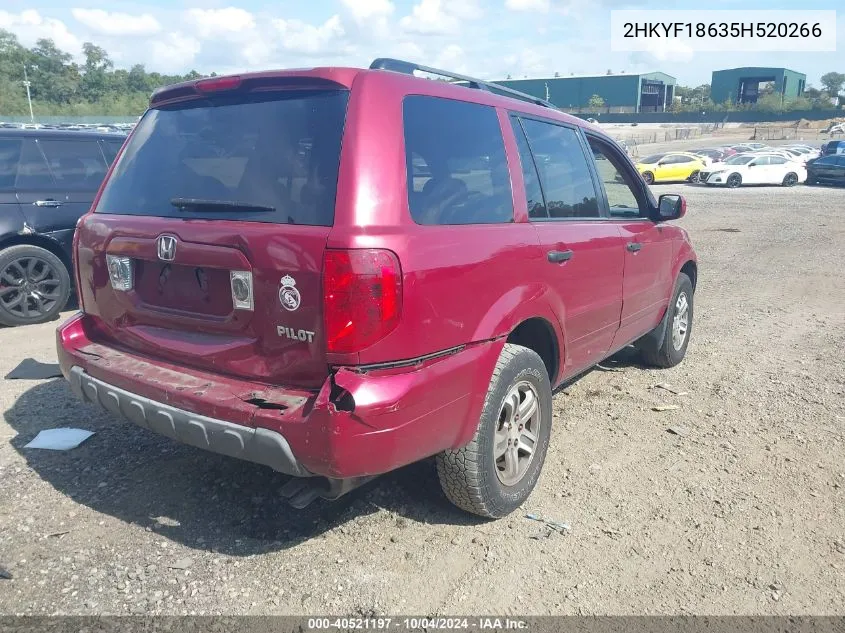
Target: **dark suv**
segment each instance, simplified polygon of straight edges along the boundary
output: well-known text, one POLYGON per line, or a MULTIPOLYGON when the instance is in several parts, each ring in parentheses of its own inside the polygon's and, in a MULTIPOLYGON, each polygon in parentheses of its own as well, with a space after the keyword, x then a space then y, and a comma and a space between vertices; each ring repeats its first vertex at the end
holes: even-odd
POLYGON ((0 129, 0 324, 10 326, 44 322, 53 319, 64 307, 72 290, 70 271, 72 237, 77 220, 88 211, 107 170, 126 137, 117 135, 51 130, 0 129))
POLYGON ((442 489, 463 509, 489 517, 503 516, 522 504, 537 482, 552 432, 552 389, 633 342, 649 364, 668 368, 684 358, 692 325, 697 262, 686 231, 670 223, 686 212, 681 196, 654 197, 623 150, 600 130, 527 95, 458 75, 394 60, 377 60, 370 69, 321 68, 203 79, 160 89, 122 151, 93 209, 78 225, 75 253, 81 312, 59 327, 57 345, 62 370, 75 394, 141 426, 190 445, 267 465, 298 478, 284 488, 298 507, 320 495, 330 499, 379 474, 436 454, 442 489), (418 70, 466 82, 466 87, 412 76, 418 70))

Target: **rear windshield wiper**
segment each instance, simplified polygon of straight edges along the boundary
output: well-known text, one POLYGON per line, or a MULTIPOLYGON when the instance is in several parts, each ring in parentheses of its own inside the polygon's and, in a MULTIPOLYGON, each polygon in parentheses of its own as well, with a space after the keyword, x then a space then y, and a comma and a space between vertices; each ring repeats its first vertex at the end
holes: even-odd
POLYGON ((208 199, 174 197, 169 202, 175 207, 181 210, 202 208, 211 211, 232 211, 255 212, 276 212, 276 207, 237 201, 208 199))

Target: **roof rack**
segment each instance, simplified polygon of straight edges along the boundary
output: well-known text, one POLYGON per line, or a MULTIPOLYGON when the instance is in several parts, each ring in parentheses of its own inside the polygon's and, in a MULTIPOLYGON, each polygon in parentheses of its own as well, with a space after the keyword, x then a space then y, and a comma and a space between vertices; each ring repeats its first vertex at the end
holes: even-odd
POLYGON ((469 88, 501 93, 525 101, 548 108, 557 109, 552 103, 523 92, 518 91, 498 84, 459 74, 402 60, 390 58, 376 58, 370 66, 372 70, 386 70, 411 75, 417 71, 435 75, 466 83, 469 88))

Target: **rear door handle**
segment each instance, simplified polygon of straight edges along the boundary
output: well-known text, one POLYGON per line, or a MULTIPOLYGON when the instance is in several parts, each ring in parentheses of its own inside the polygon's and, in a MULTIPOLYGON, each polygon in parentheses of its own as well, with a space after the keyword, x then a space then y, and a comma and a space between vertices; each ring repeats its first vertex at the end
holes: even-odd
POLYGON ((547 256, 549 262, 554 263, 562 263, 570 260, 574 254, 572 250, 561 251, 553 250, 552 251, 548 251, 547 256))
POLYGON ((33 203, 34 206, 41 207, 53 207, 53 208, 61 206, 64 204, 60 201, 49 199, 44 200, 38 200, 33 203))
POLYGON ((630 252, 637 252, 642 249, 642 245, 641 243, 633 242, 629 242, 627 245, 627 250, 630 252))

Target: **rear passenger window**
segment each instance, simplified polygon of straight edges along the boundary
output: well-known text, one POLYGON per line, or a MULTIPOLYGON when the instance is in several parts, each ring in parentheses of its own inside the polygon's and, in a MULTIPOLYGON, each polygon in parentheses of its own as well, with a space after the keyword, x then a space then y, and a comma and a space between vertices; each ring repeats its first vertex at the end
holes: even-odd
POLYGON ((28 139, 23 141, 16 182, 16 188, 26 190, 49 189, 55 187, 47 163, 35 140, 28 139))
POLYGON ((538 173, 524 132, 518 118, 512 117, 511 121, 518 148, 526 193, 528 214, 530 218, 547 218, 548 214, 539 180, 538 173))
POLYGON ((105 176, 106 166, 98 141, 93 140, 46 140, 40 141, 40 145, 46 157, 57 186, 69 189, 96 190, 105 176))
POLYGON ((18 140, 0 140, 0 189, 13 189, 15 184, 16 177, 21 148, 21 142, 18 140))
POLYGON ((403 111, 410 212, 416 223, 428 225, 504 223, 513 220, 512 192, 501 130, 495 108, 465 102, 424 96, 405 97, 403 111))
POLYGON ((107 161, 110 165, 115 160, 117 153, 120 149, 122 145, 122 143, 118 141, 104 140, 106 141, 102 141, 102 147, 107 161))
POLYGON ((539 173, 550 219, 589 218, 600 217, 595 186, 587 159, 577 134, 573 129, 558 125, 524 118, 522 121, 539 173))

